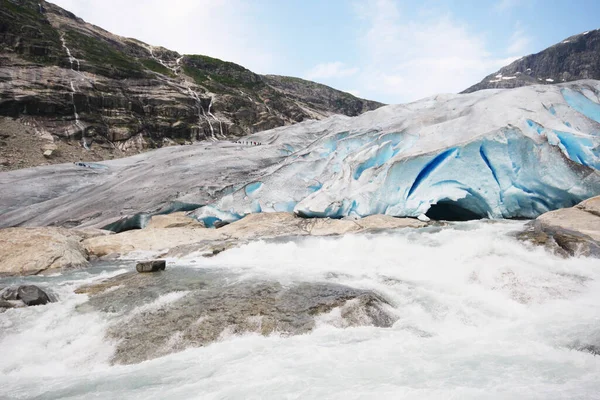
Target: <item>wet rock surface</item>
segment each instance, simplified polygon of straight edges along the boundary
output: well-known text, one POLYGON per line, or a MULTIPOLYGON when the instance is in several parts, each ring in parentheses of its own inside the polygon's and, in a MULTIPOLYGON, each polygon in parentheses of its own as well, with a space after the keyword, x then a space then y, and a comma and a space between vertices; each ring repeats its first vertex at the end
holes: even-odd
POLYGON ((4 300, 0 300, 0 314, 8 309, 15 308, 18 307, 13 303, 9 301, 4 300))
POLYGON ((138 273, 150 273, 154 272, 163 271, 166 269, 166 260, 152 260, 148 261, 137 262, 136 269, 138 273))
POLYGON ((32 285, 22 285, 20 286, 16 286, 10 287, 0 290, 0 309, 16 308, 26 306, 33 306, 44 305, 57 300, 52 294, 50 294, 36 286, 32 285))
POLYGON ((275 334, 288 336, 306 333, 314 329, 319 317, 336 310, 335 316, 329 316, 332 324, 341 327, 371 325, 389 328, 396 320, 385 299, 372 291, 356 289, 333 283, 298 283, 283 285, 277 282, 240 280, 234 275, 226 275, 217 271, 198 270, 189 268, 176 268, 157 274, 128 274, 116 277, 102 283, 80 288, 79 293, 89 293, 91 299, 79 309, 99 310, 119 315, 116 322, 108 328, 107 337, 118 342, 112 362, 118 364, 132 364, 189 348, 203 346, 232 335, 254 332, 263 335, 275 334))
POLYGON ((25 305, 30 306, 44 305, 52 301, 51 300, 47 293, 42 290, 36 286, 30 285, 20 286, 18 289, 18 297, 25 305))
POLYGON ((5 288, 0 291, 0 299, 6 301, 13 301, 18 300, 18 287, 7 287, 9 288, 5 288))

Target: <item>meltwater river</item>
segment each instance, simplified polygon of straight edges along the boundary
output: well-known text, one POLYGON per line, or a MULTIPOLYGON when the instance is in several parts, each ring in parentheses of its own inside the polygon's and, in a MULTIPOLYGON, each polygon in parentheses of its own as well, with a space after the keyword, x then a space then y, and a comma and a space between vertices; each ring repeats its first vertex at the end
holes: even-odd
MULTIPOLYGON (((9 310, 0 316, 0 398, 5 399, 586 399, 600 398, 600 315, 600 262, 596 259, 577 258, 565 259, 517 241, 512 234, 522 228, 523 222, 469 222, 443 227, 338 237, 258 241, 213 257, 172 260, 165 273, 202 269, 233 275, 237 281, 257 279, 275 281, 284 286, 300 282, 329 282, 374 291, 389 302, 396 321, 389 329, 370 326, 344 327, 336 310, 316 317, 316 329, 298 336, 223 333, 218 341, 203 347, 190 348, 133 365, 112 365, 116 342, 106 337, 107 327, 125 316, 83 307, 89 296, 73 292, 78 286, 127 272, 132 265, 120 262, 52 276, 0 280, 0 286, 27 281, 50 289, 59 296, 59 302, 45 306, 9 310)), ((167 292, 150 304, 131 297, 132 312, 154 312, 187 295, 185 291, 167 292)))

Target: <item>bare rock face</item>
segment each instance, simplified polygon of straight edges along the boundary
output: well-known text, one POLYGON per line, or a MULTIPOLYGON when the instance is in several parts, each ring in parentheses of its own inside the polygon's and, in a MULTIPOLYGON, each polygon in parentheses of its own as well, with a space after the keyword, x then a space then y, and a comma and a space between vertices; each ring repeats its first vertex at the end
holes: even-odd
POLYGON ((148 224, 144 229, 154 229, 177 228, 185 227, 196 228, 203 228, 204 224, 198 221, 191 217, 188 217, 185 212, 179 212, 171 214, 163 215, 158 215, 152 216, 148 224))
POLYGON ((81 242, 83 237, 68 229, 46 227, 48 228, 10 228, 0 230, 0 275, 34 275, 57 269, 88 266, 87 253, 81 242))
POLYGON ((529 55, 518 60, 483 79, 481 82, 467 89, 462 93, 469 93, 484 89, 511 88, 541 84, 552 84, 585 79, 600 79, 600 65, 598 61, 600 57, 600 30, 594 30, 575 35, 536 54, 529 55))
POLYGON ((382 215, 370 216, 356 221, 328 219, 311 219, 301 218, 291 213, 258 213, 248 215, 242 219, 218 229, 209 229, 192 226, 169 228, 159 228, 128 231, 115 235, 95 237, 84 241, 84 246, 90 254, 100 257, 110 254, 127 254, 135 251, 166 252, 173 249, 179 249, 176 253, 180 256, 196 251, 212 253, 221 248, 231 248, 235 242, 242 243, 252 240, 290 236, 323 236, 365 232, 387 229, 416 228, 426 227, 427 223, 415 219, 405 218, 398 218, 382 215))
POLYGON ((183 245, 195 243, 207 240, 217 240, 222 237, 216 234, 217 231, 204 228, 164 228, 154 229, 132 230, 109 236, 92 238, 84 241, 83 245, 90 255, 101 257, 111 254, 126 254, 138 251, 144 251, 157 252, 183 245))
POLYGON ((320 316, 338 308, 340 312, 331 323, 341 328, 352 326, 366 326, 391 327, 397 318, 390 310, 385 299, 372 291, 357 289, 333 283, 300 283, 284 286, 276 282, 260 281, 229 280, 218 272, 186 268, 176 268, 158 276, 151 276, 144 274, 130 274, 113 278, 99 284, 86 287, 81 292, 90 294, 90 301, 81 307, 82 311, 88 309, 119 313, 123 318, 116 321, 108 328, 107 337, 118 342, 112 362, 119 364, 132 364, 159 357, 188 348, 204 346, 226 336, 253 332, 266 336, 273 334, 288 336, 303 334, 314 329, 320 316))
POLYGON ((587 200, 574 207, 554 211, 543 214, 531 223, 528 230, 522 234, 521 238, 531 241, 536 244, 554 247, 560 254, 569 255, 578 255, 600 257, 600 196, 587 200))
POLYGON ((576 208, 581 210, 592 214, 598 217, 600 217, 600 196, 596 197, 594 197, 584 201, 578 205, 577 204, 576 208))
MULTIPOLYGON (((164 48, 152 46, 134 39, 120 37, 88 23, 54 4, 29 0, 0 0, 0 116, 10 117, 24 129, 29 128, 38 136, 73 143, 73 148, 61 146, 61 157, 28 157, 27 164, 11 168, 62 162, 67 158, 84 157, 89 161, 134 154, 146 149, 205 140, 229 139, 309 119, 320 119, 337 113, 355 115, 380 107, 380 103, 364 100, 326 86, 294 78, 258 75, 239 65, 204 56, 179 54, 164 48)), ((20 135, 21 142, 25 142, 25 135, 20 135)))

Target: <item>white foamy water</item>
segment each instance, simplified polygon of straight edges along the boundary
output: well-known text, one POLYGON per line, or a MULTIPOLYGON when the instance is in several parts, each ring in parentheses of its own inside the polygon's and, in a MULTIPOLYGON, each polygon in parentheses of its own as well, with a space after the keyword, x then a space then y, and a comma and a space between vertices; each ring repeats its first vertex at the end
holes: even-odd
MULTIPOLYGON (((510 235, 523 224, 512 222, 490 223, 474 222, 457 224, 441 230, 407 230, 390 233, 252 243, 208 259, 180 260, 176 268, 209 268, 235 274, 241 279, 266 279, 288 284, 307 281, 332 282, 375 291, 388 299, 398 320, 392 328, 360 327, 343 328, 338 309, 318 317, 317 328, 310 334, 293 337, 248 335, 238 336, 225 335, 222 341, 203 348, 195 348, 135 365, 110 367, 109 360, 115 346, 102 336, 113 316, 96 312, 79 312, 77 306, 85 301, 85 296, 61 292, 61 302, 49 306, 9 311, 0 315, 0 398, 79 399, 444 399, 600 399, 600 357, 577 349, 600 344, 600 263, 597 259, 563 259, 538 248, 523 245, 510 235)), ((160 307, 185 295, 181 291, 161 298, 147 307, 160 307)))

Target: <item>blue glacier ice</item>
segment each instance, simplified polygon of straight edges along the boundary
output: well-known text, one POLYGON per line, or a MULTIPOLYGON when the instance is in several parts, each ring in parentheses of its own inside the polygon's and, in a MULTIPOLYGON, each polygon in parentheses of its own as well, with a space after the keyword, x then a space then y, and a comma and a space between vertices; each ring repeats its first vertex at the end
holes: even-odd
POLYGON ((263 184, 260 182, 256 182, 249 184, 245 187, 245 191, 248 196, 250 196, 254 194, 262 188, 263 184))
MULTIPOLYGON (((405 105, 388 106, 355 118, 323 121, 323 128, 313 121, 304 132, 301 124, 290 129, 288 138, 280 129, 274 144, 287 149, 287 139, 296 142, 294 155, 286 158, 275 168, 269 168, 261 178, 260 193, 250 196, 240 190, 216 202, 213 206, 233 214, 242 215, 252 211, 252 202, 258 201, 262 211, 293 211, 304 217, 362 217, 373 214, 415 217, 426 213, 436 205, 450 205, 481 218, 533 218, 547 211, 572 205, 600 193, 600 105, 598 99, 600 85, 596 80, 550 87, 484 91, 469 95, 442 95, 405 105), (315 130, 324 133, 303 148, 297 145, 303 135, 314 135, 315 130)), ((263 131, 248 138, 264 142, 272 133, 263 131)))
POLYGON ((570 88, 565 88, 561 91, 568 105, 580 113, 593 120, 600 123, 600 106, 597 92, 590 90, 577 91, 570 88), (592 97, 596 97, 593 100, 592 97))

